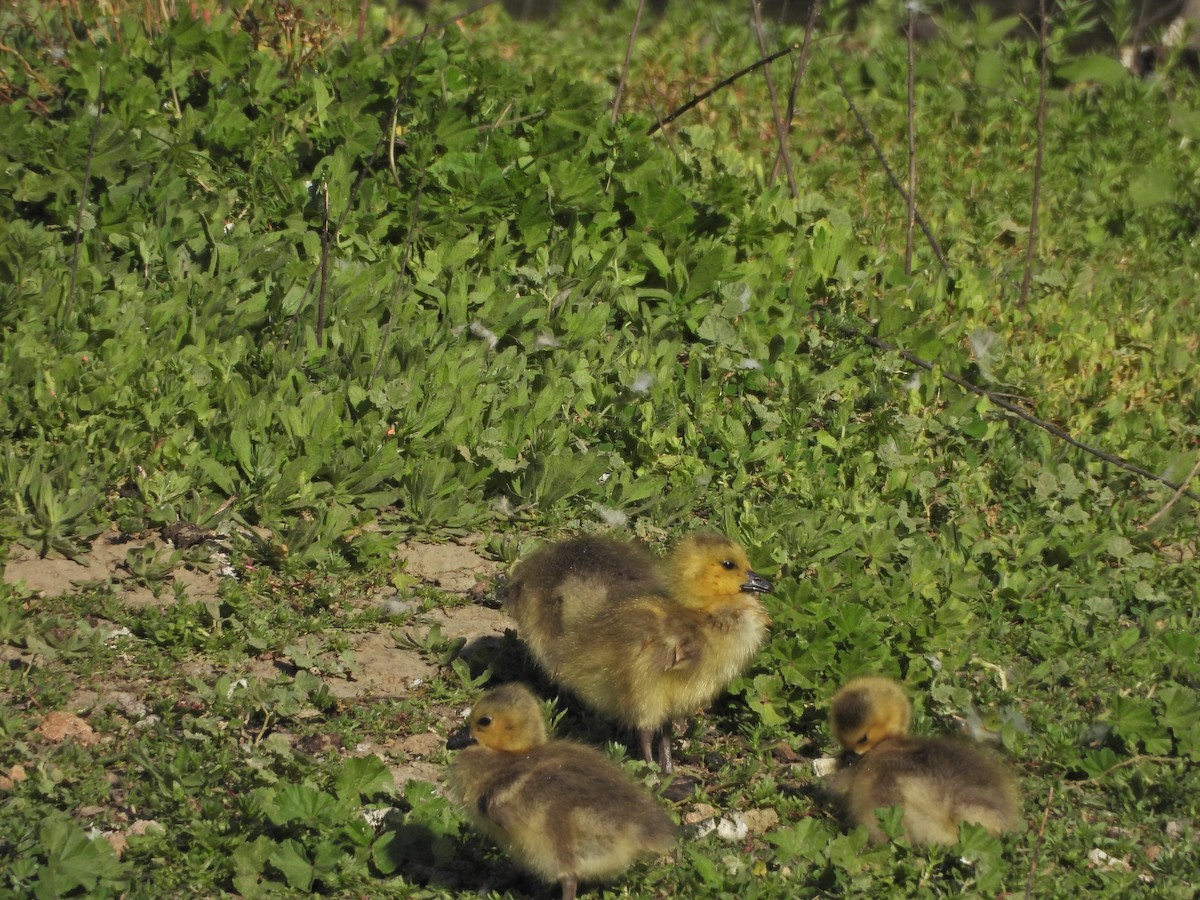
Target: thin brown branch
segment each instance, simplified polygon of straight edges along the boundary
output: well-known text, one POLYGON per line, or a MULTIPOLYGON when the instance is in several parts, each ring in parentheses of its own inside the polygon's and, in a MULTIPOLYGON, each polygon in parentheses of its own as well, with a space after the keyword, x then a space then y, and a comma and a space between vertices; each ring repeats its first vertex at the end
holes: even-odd
MULTIPOLYGON (((386 146, 390 171, 397 185, 403 188, 396 165, 395 153, 398 112, 408 93, 420 53, 414 53, 407 74, 398 91, 388 117, 386 129, 380 136, 370 157, 360 168, 347 194, 347 200, 332 230, 334 237, 339 233, 353 207, 354 200, 363 182, 378 161, 386 146)), ((318 275, 324 277, 324 267, 319 267, 310 274, 303 294, 292 319, 288 340, 289 344, 294 341, 298 332, 300 317, 318 281, 318 275)), ((326 206, 323 230, 328 227, 328 198, 326 193, 326 206)), ((323 238, 323 256, 327 245, 323 238)), ((422 41, 429 29, 421 34, 422 41)))
POLYGON ((639 30, 644 10, 645 0, 639 0, 633 24, 630 33, 614 99, 611 117, 611 124, 615 125, 618 120, 636 37, 639 30))
POLYGON ((7 53, 16 57, 20 62, 27 76, 36 82, 44 94, 51 95, 55 94, 55 89, 44 77, 37 69, 32 66, 18 50, 6 44, 0 43, 0 53, 7 53))
POLYGON ((500 1, 498 0, 481 0, 483 1, 457 15, 446 19, 433 25, 426 25, 420 34, 407 37, 397 42, 392 49, 398 49, 414 42, 423 42, 427 36, 437 34, 449 27, 457 24, 465 19, 500 1))
POLYGON ((325 312, 328 282, 328 268, 330 239, 329 232, 329 190, 327 182, 322 182, 322 188, 323 210, 321 240, 321 256, 319 265, 320 283, 317 300, 316 343, 319 349, 324 347, 323 339, 325 312))
POLYGON ((844 324, 840 326, 843 333, 861 340, 869 345, 885 351, 895 353, 908 362, 934 374, 970 392, 983 397, 1010 414, 1043 430, 1073 447, 1142 478, 1160 483, 1199 503, 1200 495, 1168 480, 1131 463, 1120 457, 1084 443, 1074 438, 1063 428, 1029 413, 997 393, 977 385, 959 376, 944 371, 936 372, 933 364, 917 355, 854 327, 844 324))
POLYGON ((908 3, 907 51, 907 115, 908 137, 908 212, 906 232, 905 274, 911 277, 916 217, 917 169, 915 119, 915 28, 917 9, 915 3, 908 3))
POLYGON ((1143 762, 1149 762, 1159 764, 1170 764, 1175 763, 1194 764, 1192 760, 1185 757, 1159 755, 1137 754, 1114 764, 1098 774, 1090 777, 1083 782, 1079 782, 1071 785, 1078 788, 1081 784, 1094 783, 1100 781, 1116 771, 1143 762))
POLYGON ((1024 272, 1017 307, 1022 308, 1026 305, 1031 285, 1035 250, 1037 245, 1039 222, 1039 210, 1045 140, 1046 96, 1048 76, 1048 19, 1045 0, 1039 0, 1040 25, 1039 38, 1039 87, 1036 126, 1036 143, 1033 179, 1032 204, 1024 265, 1024 272))
MULTIPOLYGON (((426 173, 423 168, 413 196, 408 227, 399 267, 398 283, 396 291, 396 301, 402 296, 407 280, 407 268, 417 228, 426 173)), ((398 313, 398 303, 385 324, 381 336, 379 352, 368 383, 368 389, 372 388, 382 368, 392 330, 395 325, 398 313)))
POLYGON ((69 325, 77 283, 78 268, 82 246, 83 228, 83 220, 86 210, 93 162, 104 105, 104 67, 100 66, 98 74, 98 84, 95 114, 90 137, 81 187, 79 207, 77 213, 68 292, 64 306, 61 325, 64 329, 69 325))
MULTIPOLYGON (((808 19, 804 37, 801 45, 789 94, 786 115, 786 130, 789 135, 795 117, 796 103, 800 85, 807 68, 812 34, 821 8, 821 0, 814 0, 808 19)), ((772 180, 778 176, 779 170, 783 164, 783 156, 781 152, 777 151, 772 170, 772 180)))
MULTIPOLYGON (((894 188, 904 200, 906 205, 911 202, 908 193, 897 177, 887 161, 877 140, 851 97, 838 69, 834 66, 833 73, 845 101, 872 147, 877 159, 894 188)), ((916 221, 934 253, 944 270, 949 271, 950 264, 934 234, 914 204, 913 214, 916 221)))
POLYGON ((1162 508, 1142 525, 1143 530, 1149 529, 1154 524, 1165 515, 1183 494, 1185 488, 1200 472, 1200 457, 1198 457, 1195 464, 1180 486, 1162 508))
MULTIPOLYGON (((682 160, 674 139, 669 131, 662 130, 663 122, 653 101, 648 92, 643 86, 642 91, 642 98, 648 108, 654 116, 665 139, 669 150, 678 162, 682 160)), ((606 193, 608 189, 606 182, 606 193)))
MULTIPOLYGON (((788 132, 779 104, 776 89, 768 66, 763 66, 763 73, 768 92, 778 143, 778 153, 783 162, 792 198, 798 199, 799 193, 788 145, 788 132)), ((751 0, 752 20, 760 52, 765 55, 767 51, 766 41, 762 23, 761 9, 759 0, 751 0)))
POLYGON ((671 123, 681 116, 698 106, 716 93, 734 83, 739 79, 761 67, 768 65, 775 60, 798 49, 798 45, 791 45, 774 53, 759 59, 717 83, 711 88, 693 97, 684 104, 649 128, 647 132, 648 136, 652 135, 671 123))
POLYGON ((1030 866, 1026 884, 1025 900, 1030 900, 1031 896, 1045 830, 1048 820, 1051 807, 1054 798, 1055 790, 1051 785, 1043 813, 1041 822, 1031 857, 1030 866))

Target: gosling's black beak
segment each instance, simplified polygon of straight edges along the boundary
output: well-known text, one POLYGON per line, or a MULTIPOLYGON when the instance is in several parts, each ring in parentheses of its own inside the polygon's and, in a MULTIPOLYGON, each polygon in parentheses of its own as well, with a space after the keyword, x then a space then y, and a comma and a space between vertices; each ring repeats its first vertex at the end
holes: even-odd
POLYGON ((761 575, 749 570, 747 581, 741 585, 740 590, 743 592, 767 593, 772 591, 772 585, 770 581, 761 575))
POLYGON ((456 750, 462 749, 476 743, 476 739, 472 736, 470 727, 468 724, 450 736, 446 744, 447 749, 456 750))

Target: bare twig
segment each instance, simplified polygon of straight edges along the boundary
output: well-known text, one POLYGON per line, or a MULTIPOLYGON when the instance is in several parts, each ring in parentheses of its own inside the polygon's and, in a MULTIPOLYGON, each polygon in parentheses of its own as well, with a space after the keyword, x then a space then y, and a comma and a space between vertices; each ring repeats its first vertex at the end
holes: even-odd
MULTIPOLYGON (((786 130, 789 135, 795 115, 797 96, 802 79, 807 67, 812 34, 821 8, 821 0, 813 0, 803 40, 799 52, 792 83, 789 93, 786 117, 786 130)), ((777 151, 771 177, 775 178, 783 164, 783 152, 777 151)))
POLYGON ((322 182, 322 188, 323 208, 321 242, 321 255, 319 267, 320 277, 320 284, 317 301, 316 342, 319 349, 323 347, 323 334, 328 281, 329 235, 329 190, 327 182, 322 182))
MULTIPOLYGON (((402 296, 407 278, 407 268, 417 227, 426 172, 423 168, 413 196, 408 228, 399 267, 398 285, 396 291, 396 301, 402 296)), ((393 307, 392 312, 384 326, 381 336, 379 352, 368 383, 368 389, 372 388, 381 370, 392 330, 396 322, 398 311, 398 305, 393 307)))
POLYGON ((917 171, 916 154, 915 111, 915 27, 917 8, 915 3, 911 2, 907 4, 908 12, 907 47, 907 108, 908 142, 908 214, 906 231, 905 274, 911 276, 914 245, 914 234, 916 219, 917 171))
POLYGON ((717 92, 732 84, 739 79, 761 67, 769 64, 775 60, 798 49, 798 45, 791 45, 774 53, 759 59, 724 79, 709 89, 693 97, 687 102, 664 118, 657 122, 648 129, 647 136, 652 135, 702 103, 717 92))
MULTIPOLYGON (((783 162, 792 198, 797 200, 799 193, 788 146, 788 134, 786 124, 779 105, 776 89, 770 73, 770 66, 763 66, 763 73, 768 91, 778 143, 778 153, 783 162)), ((751 0, 752 20, 760 52, 765 55, 767 51, 760 6, 760 0, 751 0)))
POLYGON ((68 292, 64 306, 61 325, 65 328, 69 324, 77 282, 78 269, 82 244, 84 214, 86 210, 92 167, 104 104, 104 69, 102 65, 99 69, 96 106, 80 193, 80 200, 77 214, 68 292))
POLYGON ((1051 785, 1043 813, 1042 818, 1032 854, 1029 872, 1026 883, 1025 900, 1030 900, 1041 848, 1048 819, 1055 792, 1055 788, 1051 785))
MULTIPOLYGON (((998 407, 1062 440, 1069 445, 1145 479, 1154 481, 1176 490, 1194 501, 1200 502, 1200 495, 1123 459, 1077 440, 1061 427, 1031 414, 1005 398, 1001 394, 989 390, 951 373, 942 371, 936 373, 942 378, 974 394, 985 397, 998 407)), ((839 327, 845 334, 855 337, 872 346, 887 352, 893 352, 908 362, 930 372, 935 372, 934 364, 910 352, 852 326, 843 324, 839 327)))
POLYGON ((423 42, 428 35, 437 34, 449 27, 458 24, 464 19, 477 13, 499 1, 500 0, 483 0, 474 6, 457 15, 432 25, 426 25, 420 34, 407 37, 397 42, 392 49, 398 49, 414 42, 423 42))
MULTIPOLYGON (((402 187, 395 161, 396 127, 399 109, 407 95, 420 53, 414 53, 407 74, 398 91, 389 115, 386 130, 380 136, 370 158, 361 166, 347 194, 347 200, 332 230, 333 236, 339 234, 351 210, 359 188, 379 159, 386 145, 390 171, 398 186, 402 187)), ((319 277, 325 278, 324 262, 310 274, 303 294, 292 319, 289 342, 293 341, 298 331, 300 317, 305 308, 319 277)), ((328 197, 326 193, 325 217, 322 229, 328 228, 328 197)), ((421 35, 422 41, 428 32, 427 28, 421 35)), ((323 259, 326 243, 323 239, 323 259)))
POLYGON ((1046 96, 1048 73, 1048 20, 1045 0, 1039 0, 1039 11, 1041 19, 1039 37, 1039 87, 1036 123, 1036 144, 1033 180, 1032 205, 1023 276, 1018 303, 1018 307, 1023 308, 1027 301, 1032 279, 1034 255, 1038 237, 1040 197, 1045 138, 1046 96))
MULTIPOLYGON (((907 204, 911 202, 908 194, 888 163, 878 142, 850 95, 838 69, 834 66, 833 73, 845 101, 871 145, 876 157, 894 188, 901 196, 907 204)), ((950 264, 932 231, 914 204, 913 215, 937 258, 944 270, 949 271, 950 264)))
POLYGON ((1098 774, 1090 777, 1082 782, 1069 783, 1069 787, 1079 788, 1083 785, 1100 781, 1116 771, 1143 762, 1149 762, 1157 764, 1172 764, 1176 763, 1189 764, 1196 764, 1186 757, 1142 754, 1136 754, 1112 765, 1098 774))
POLYGON ((1200 458, 1199 456, 1195 464, 1180 486, 1162 508, 1143 524, 1143 530, 1148 529, 1167 513, 1183 494, 1185 488, 1200 472, 1200 458))
POLYGON ((630 33, 613 104, 611 122, 614 126, 618 119, 635 42, 644 10, 645 0, 639 0, 633 24, 630 33))

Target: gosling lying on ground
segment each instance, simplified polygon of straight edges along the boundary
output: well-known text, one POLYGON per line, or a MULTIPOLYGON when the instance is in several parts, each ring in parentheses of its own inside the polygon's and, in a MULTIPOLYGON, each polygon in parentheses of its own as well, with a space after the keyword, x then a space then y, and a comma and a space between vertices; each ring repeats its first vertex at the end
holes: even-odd
POLYGON ((448 769, 448 794, 479 829, 492 836, 517 863, 548 882, 560 882, 563 900, 574 900, 579 880, 608 879, 622 873, 639 855, 666 852, 673 844, 676 828, 663 809, 599 751, 569 741, 549 739, 539 702, 523 684, 508 684, 489 691, 472 709, 468 725, 449 739, 447 747, 461 750, 448 769))
POLYGON ((671 723, 711 703, 746 666, 765 638, 770 620, 757 594, 771 591, 771 583, 751 569, 746 553, 736 542, 715 533, 696 533, 682 540, 665 563, 657 564, 640 546, 602 537, 578 538, 544 548, 515 567, 506 604, 531 652, 555 682, 569 689, 587 705, 635 729, 644 760, 653 762, 652 741, 657 732, 661 771, 671 773, 671 723))
POLYGON ((910 738, 911 703, 899 684, 891 679, 869 676, 852 679, 834 696, 831 709, 832 731, 845 752, 838 769, 828 779, 828 787, 840 800, 850 825, 867 827, 873 845, 887 840, 876 816, 876 809, 901 806, 905 836, 913 844, 956 843, 960 821, 980 824, 994 835, 1020 826, 1020 796, 1016 780, 1003 764, 984 748, 953 738, 910 738))

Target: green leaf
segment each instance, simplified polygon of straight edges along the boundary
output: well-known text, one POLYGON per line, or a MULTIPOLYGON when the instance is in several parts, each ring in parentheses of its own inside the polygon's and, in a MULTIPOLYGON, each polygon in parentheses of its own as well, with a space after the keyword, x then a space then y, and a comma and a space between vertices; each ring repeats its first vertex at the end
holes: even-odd
POLYGON ((1172 102, 1168 104, 1169 114, 1169 127, 1177 133, 1193 141, 1200 141, 1200 110, 1180 102, 1172 102))
POLYGON ((305 784, 291 784, 266 790, 263 796, 263 807, 269 819, 276 825, 281 825, 294 821, 301 821, 314 826, 324 823, 336 823, 344 817, 346 807, 342 800, 332 795, 305 784))
POLYGON ((764 836, 766 841, 776 847, 782 862, 789 863, 794 860, 820 860, 824 855, 829 839, 828 831, 816 817, 804 818, 796 824, 775 829, 764 836))
POLYGON ((1004 57, 997 51, 988 50, 980 54, 976 61, 974 72, 974 80, 981 87, 987 89, 995 89, 1001 85, 1004 75, 1004 57))
POLYGON ((1091 55, 1078 58, 1059 66, 1056 71, 1058 77, 1072 83, 1096 82, 1109 87, 1115 87, 1129 78, 1130 74, 1121 62, 1112 56, 1104 55, 1091 55))
POLYGON ((1117 559, 1122 559, 1128 556, 1134 552, 1134 548, 1131 542, 1123 536, 1119 535, 1113 535, 1106 543, 1105 548, 1107 553, 1111 556, 1117 559))
POLYGON ((95 888, 101 879, 115 877, 120 871, 121 865, 115 857, 110 844, 102 838, 90 839, 79 826, 70 821, 54 817, 40 828, 40 843, 47 857, 47 863, 39 872, 34 888, 34 894, 40 898, 60 897, 81 888, 89 891, 95 888))
POLYGON ((307 892, 311 889, 315 873, 315 868, 308 858, 303 845, 298 840, 288 839, 280 843, 269 858, 269 863, 283 874, 289 886, 296 890, 307 892))
POLYGON ((342 766, 335 781, 335 790, 339 798, 357 803, 360 797, 371 797, 381 794, 391 794, 394 790, 394 781, 390 770, 376 755, 349 758, 342 766))
POLYGON ((1129 186, 1129 195, 1136 208, 1141 209, 1163 204, 1174 202, 1176 197, 1176 186, 1174 178, 1170 171, 1163 168, 1150 168, 1144 170, 1132 179, 1129 186))
POLYGON ((649 241, 644 241, 640 246, 643 253, 663 278, 668 278, 670 275, 670 264, 666 256, 658 246, 649 241))

